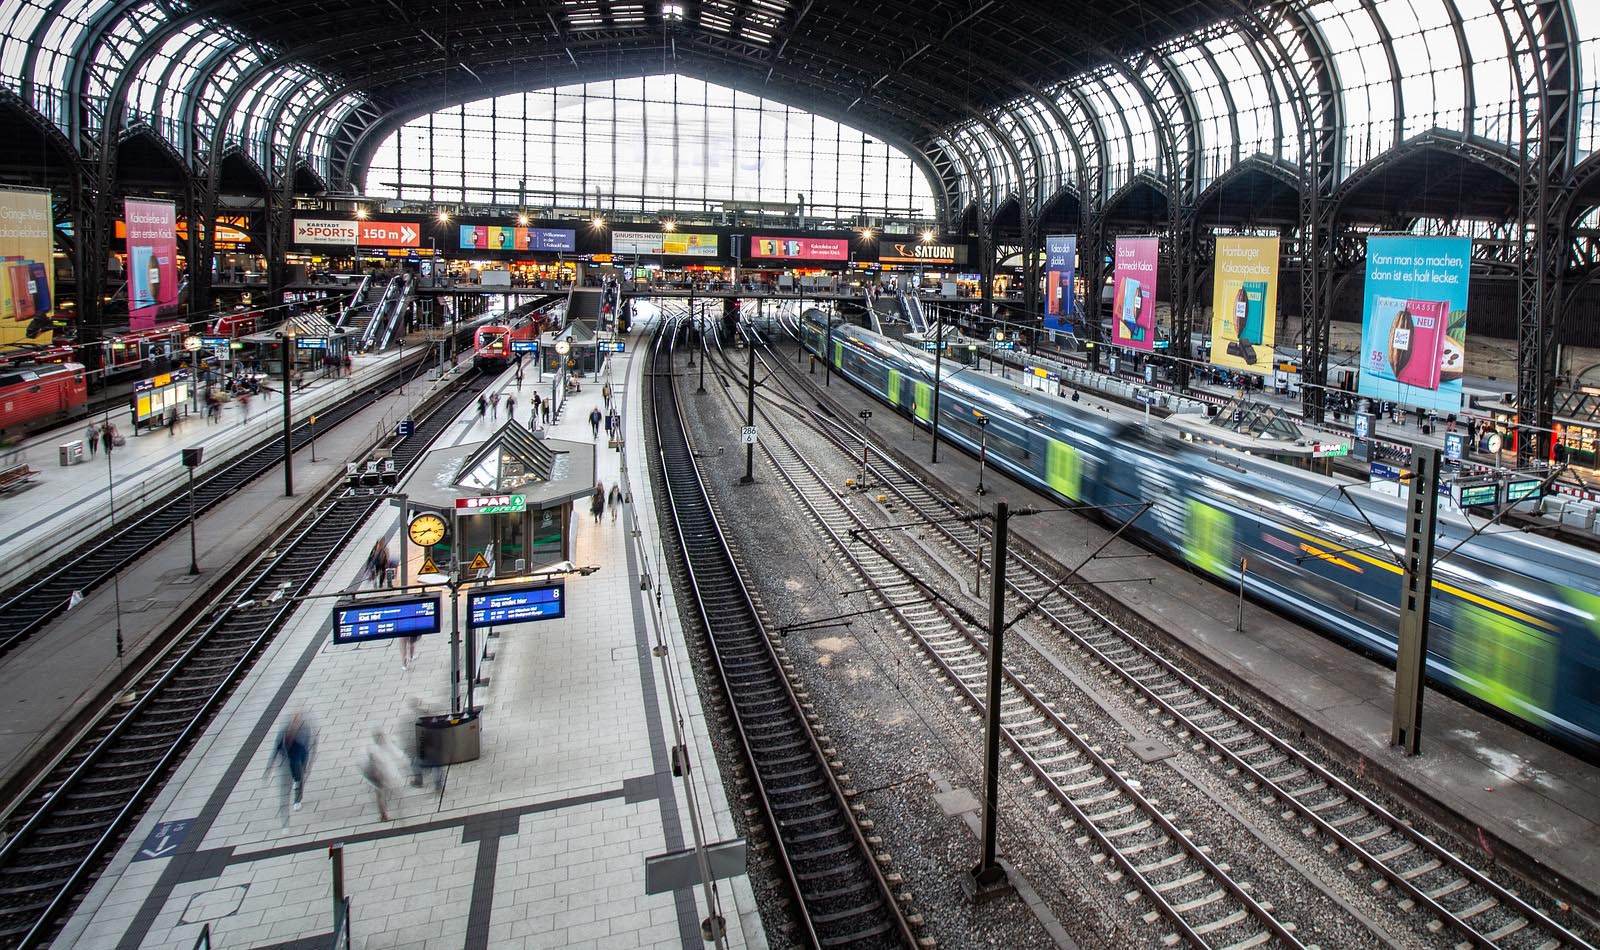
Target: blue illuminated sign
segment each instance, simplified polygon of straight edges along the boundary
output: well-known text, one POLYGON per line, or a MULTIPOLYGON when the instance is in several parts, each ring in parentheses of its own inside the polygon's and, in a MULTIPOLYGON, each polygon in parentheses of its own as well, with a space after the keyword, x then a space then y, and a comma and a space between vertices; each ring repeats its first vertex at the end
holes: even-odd
POLYGON ((564 618, 564 582, 555 582, 531 586, 482 590, 469 593, 469 608, 468 627, 473 629, 501 625, 564 618))
POLYGON ((202 346, 209 348, 227 348, 230 344, 230 338, 226 337, 202 337, 202 346))
POLYGON ((324 349, 327 345, 327 340, 323 337, 296 337, 296 349, 324 349))
POLYGON ((333 639, 336 644, 359 643, 441 632, 440 598, 436 595, 430 598, 414 598, 365 603, 335 607, 333 611, 333 639))
POLYGON ((535 353, 539 353, 539 342, 532 340, 513 340, 511 343, 512 352, 535 353))
POLYGON ((625 343, 622 341, 603 341, 599 343, 599 352, 625 353, 625 343))

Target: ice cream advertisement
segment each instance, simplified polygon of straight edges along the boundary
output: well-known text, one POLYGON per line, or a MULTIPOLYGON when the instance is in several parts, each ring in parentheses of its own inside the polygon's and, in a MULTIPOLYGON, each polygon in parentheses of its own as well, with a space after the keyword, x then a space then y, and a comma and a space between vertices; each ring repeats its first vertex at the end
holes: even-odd
POLYGON ((1155 348, 1155 300, 1157 281, 1158 238, 1150 237, 1118 237, 1115 244, 1113 308, 1112 316, 1113 344, 1149 352, 1155 348))
POLYGON ((1470 238, 1403 236, 1368 237, 1359 392, 1364 396, 1445 412, 1458 412, 1461 406, 1471 246, 1470 238))
POLYGON ((1277 307, 1279 241, 1277 237, 1263 238, 1218 237, 1216 245, 1210 351, 1210 360, 1215 365, 1232 370, 1267 375, 1273 373, 1277 307))
POLYGON ((128 297, 130 330, 154 328, 163 309, 169 312, 177 307, 179 284, 176 249, 176 214, 173 202, 129 198, 125 200, 128 297))

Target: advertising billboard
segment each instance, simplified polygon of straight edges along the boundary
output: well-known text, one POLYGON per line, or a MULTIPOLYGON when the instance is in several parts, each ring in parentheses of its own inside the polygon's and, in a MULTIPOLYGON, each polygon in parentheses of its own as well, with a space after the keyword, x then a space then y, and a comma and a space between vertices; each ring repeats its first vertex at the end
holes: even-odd
POLYGON ((884 263, 956 264, 964 262, 964 249, 948 243, 923 242, 913 238, 904 239, 887 239, 880 241, 878 261, 884 263))
POLYGON ((127 291, 130 330, 154 328, 160 311, 176 308, 179 285, 176 250, 176 210, 173 202, 127 198, 125 202, 127 291))
POLYGON ((686 256, 699 257, 715 257, 718 253, 718 236, 714 234, 675 232, 619 231, 612 232, 612 253, 686 256))
POLYGON ((1451 413, 1461 410, 1471 250, 1471 238, 1395 235, 1368 237, 1359 390, 1362 396, 1451 413))
POLYGON ((53 223, 49 191, 0 189, 0 345, 27 343, 50 343, 53 339, 52 313, 55 306, 54 270, 52 265, 53 223))
POLYGON ((827 239, 755 236, 751 239, 750 257, 760 259, 778 259, 848 261, 849 256, 849 241, 841 239, 827 239))
POLYGON ((1219 237, 1216 243, 1210 359, 1211 363, 1224 368, 1266 376, 1274 372, 1274 356, 1279 253, 1279 238, 1219 237))
POLYGON ((356 221, 333 219, 317 219, 295 218, 293 222, 293 243, 299 245, 355 246, 358 233, 356 221))
POLYGON ((484 225, 464 225, 460 226, 459 246, 463 249, 481 250, 570 252, 575 250, 575 231, 570 229, 553 229, 484 225))
POLYGON ((1158 237, 1118 237, 1115 243, 1113 309, 1112 316, 1113 344, 1139 350, 1150 351, 1154 349, 1156 333, 1155 318, 1155 301, 1157 282, 1158 237))
POLYGON ((1075 275, 1076 235, 1050 235, 1045 237, 1046 265, 1046 288, 1044 326, 1048 329, 1072 332, 1074 328, 1073 319, 1075 311, 1074 283, 1075 275))

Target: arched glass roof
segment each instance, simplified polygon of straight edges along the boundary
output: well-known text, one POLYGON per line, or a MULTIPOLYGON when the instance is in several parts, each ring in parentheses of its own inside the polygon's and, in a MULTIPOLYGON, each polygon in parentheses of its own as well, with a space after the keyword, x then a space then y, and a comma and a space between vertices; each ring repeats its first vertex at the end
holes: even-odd
POLYGON ((482 99, 415 118, 389 134, 377 148, 367 168, 363 194, 431 201, 552 207, 558 205, 637 211, 711 209, 724 203, 805 203, 808 216, 823 218, 888 217, 926 219, 933 216, 933 194, 927 178, 903 152, 861 131, 786 105, 698 79, 670 74, 557 87, 482 99))

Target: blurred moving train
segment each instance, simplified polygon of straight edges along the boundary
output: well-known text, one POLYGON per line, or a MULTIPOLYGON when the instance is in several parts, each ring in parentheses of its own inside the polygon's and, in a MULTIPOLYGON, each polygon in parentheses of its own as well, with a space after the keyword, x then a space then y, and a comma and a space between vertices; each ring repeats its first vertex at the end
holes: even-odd
POLYGON ((484 325, 476 330, 474 337, 473 367, 485 370, 503 370, 516 359, 513 343, 521 341, 532 341, 536 339, 540 318, 536 314, 531 316, 515 317, 508 323, 484 325))
MULTIPOLYGON (((965 374, 942 382, 940 425, 942 436, 975 452, 983 439, 990 464, 1063 501, 1100 506, 1111 523, 1127 521, 1143 541, 1233 590, 1241 583, 1253 598, 1349 644, 1393 660, 1403 573, 1391 557, 1402 549, 1404 505, 1399 499, 1361 491, 1358 510, 1333 479, 1246 455, 1210 451, 1145 426, 1123 422, 986 377, 965 374)), ((1589 553, 1527 533, 1489 532, 1469 538, 1473 530, 1461 517, 1441 511, 1428 644, 1429 678, 1593 757, 1600 754, 1600 563, 1589 553)), ((933 362, 929 355, 857 327, 834 324, 830 360, 837 371, 901 413, 926 425, 931 421, 933 362)), ((807 349, 823 357, 825 324, 808 313, 802 328, 807 349)))
POLYGON ((0 366, 0 432, 13 437, 88 414, 85 367, 78 363, 63 362, 59 363, 14 363, 0 366))

